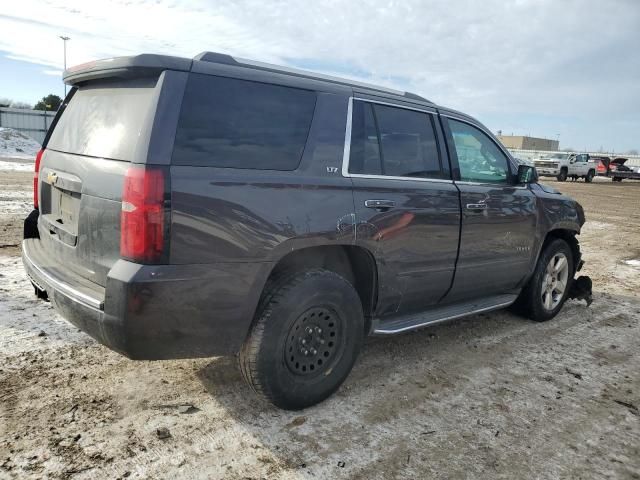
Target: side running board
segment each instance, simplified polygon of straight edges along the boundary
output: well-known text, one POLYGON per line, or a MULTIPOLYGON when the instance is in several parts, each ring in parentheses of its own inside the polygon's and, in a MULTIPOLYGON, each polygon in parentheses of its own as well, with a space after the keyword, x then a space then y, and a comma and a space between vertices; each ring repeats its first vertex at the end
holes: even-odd
POLYGON ((518 294, 504 294, 451 305, 436 307, 428 311, 382 320, 375 320, 373 334, 378 335, 392 335, 466 316, 478 313, 504 308, 510 306, 517 298, 518 294))

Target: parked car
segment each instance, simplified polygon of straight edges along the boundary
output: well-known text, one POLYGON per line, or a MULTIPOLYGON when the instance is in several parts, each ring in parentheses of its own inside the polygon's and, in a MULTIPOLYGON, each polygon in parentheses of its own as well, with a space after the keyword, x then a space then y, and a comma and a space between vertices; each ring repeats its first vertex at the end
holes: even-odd
POLYGON ((590 157, 596 164, 596 175, 601 176, 607 176, 609 171, 609 166, 611 162, 611 158, 607 156, 600 156, 596 157, 590 157))
POLYGON ((469 115, 435 104, 415 94, 205 52, 191 59, 146 54, 94 62, 65 71, 64 80, 71 88, 37 156, 34 183, 34 210, 25 222, 23 262, 38 297, 48 298, 63 317, 108 347, 133 359, 163 359, 238 354, 242 374, 255 391, 279 407, 299 410, 330 396, 348 376, 367 334, 393 335, 455 318, 512 306, 534 321, 547 321, 559 313, 583 263, 577 237, 586 218, 578 202, 536 182, 535 169, 515 162, 488 129, 469 115))
POLYGON ((615 182, 620 182, 624 179, 640 179, 640 166, 632 167, 627 166, 626 163, 629 159, 621 157, 617 157, 612 160, 610 157, 594 157, 594 159, 597 163, 597 174, 610 177, 615 182))
POLYGON ((568 177, 576 180, 579 178, 584 178, 585 182, 590 183, 596 175, 596 163, 590 157, 589 153, 554 153, 554 154, 542 156, 534 161, 539 176, 556 177, 558 181, 566 181, 568 177))
POLYGON ((608 176, 610 176, 614 182, 620 182, 624 179, 640 180, 640 167, 630 167, 626 165, 628 158, 617 157, 610 162, 608 172, 608 176))

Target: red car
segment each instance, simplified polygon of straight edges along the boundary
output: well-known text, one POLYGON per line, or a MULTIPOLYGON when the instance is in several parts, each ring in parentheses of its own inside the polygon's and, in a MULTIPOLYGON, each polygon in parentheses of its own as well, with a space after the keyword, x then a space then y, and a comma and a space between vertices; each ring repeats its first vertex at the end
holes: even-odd
POLYGON ((592 157, 592 159, 596 161, 596 169, 597 175, 609 176, 610 173, 618 171, 633 171, 624 165, 628 159, 621 157, 617 157, 612 160, 610 157, 606 157, 592 157))
POLYGON ((611 157, 600 156, 602 157, 591 157, 596 163, 596 175, 607 176, 609 166, 611 162, 611 157))

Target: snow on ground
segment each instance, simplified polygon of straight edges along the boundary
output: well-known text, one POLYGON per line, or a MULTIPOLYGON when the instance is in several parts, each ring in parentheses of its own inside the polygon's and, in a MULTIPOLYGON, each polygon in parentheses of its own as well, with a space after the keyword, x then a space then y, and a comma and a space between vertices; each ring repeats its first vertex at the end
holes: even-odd
POLYGON ((24 162, 10 161, 6 161, 0 158, 0 171, 17 171, 32 172, 34 169, 34 162, 24 162))
POLYGON ((22 158, 33 159, 40 148, 40 144, 35 140, 20 132, 11 128, 4 127, 0 127, 0 157, 22 158))
POLYGON ((84 345, 92 344, 91 339, 56 314, 51 305, 36 298, 34 294, 33 288, 25 274, 20 257, 0 255, 0 350, 5 354, 16 354, 20 352, 66 345, 70 343, 84 345))
MULTIPOLYGON (((19 215, 24 218, 31 210, 33 202, 33 194, 30 190, 20 189, 20 185, 3 185, 2 189, 0 189, 0 215, 19 215)), ((0 162, 0 168, 1 166, 3 162, 0 162)))

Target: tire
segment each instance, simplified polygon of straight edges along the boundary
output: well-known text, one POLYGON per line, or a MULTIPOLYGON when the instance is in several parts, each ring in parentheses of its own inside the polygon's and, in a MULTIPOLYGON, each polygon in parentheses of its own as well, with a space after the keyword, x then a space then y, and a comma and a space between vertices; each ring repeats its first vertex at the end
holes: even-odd
POLYGON ((560 173, 557 177, 557 180, 561 182, 567 181, 566 180, 568 175, 567 174, 567 170, 566 168, 562 168, 560 173))
POLYGON ((622 180, 622 178, 620 177, 613 177, 612 180, 614 182, 621 182, 622 180))
POLYGON ((364 336, 364 318, 361 301, 354 287, 341 276, 328 270, 314 269, 285 277, 265 293, 257 312, 253 327, 240 352, 239 358, 240 368, 244 378, 256 393, 280 408, 290 410, 299 410, 321 402, 336 391, 351 371, 362 345, 364 336))
POLYGON ((514 306, 517 312, 530 319, 540 322, 549 320, 556 316, 561 309, 568 295, 573 280, 574 270, 573 254, 567 242, 561 239, 554 239, 546 245, 540 255, 534 272, 526 287, 522 291, 514 306), (562 280, 564 284, 564 290, 560 293, 559 288, 550 292, 546 289, 548 285, 550 289, 554 283, 549 283, 548 268, 552 259, 557 259, 562 257, 566 259, 566 276, 557 275, 558 279, 555 284, 557 288, 562 280), (545 303, 550 297, 552 302, 545 303))
POLYGON ((585 178, 585 182, 587 183, 591 183, 595 175, 595 173, 593 170, 589 170, 589 171, 585 178))

